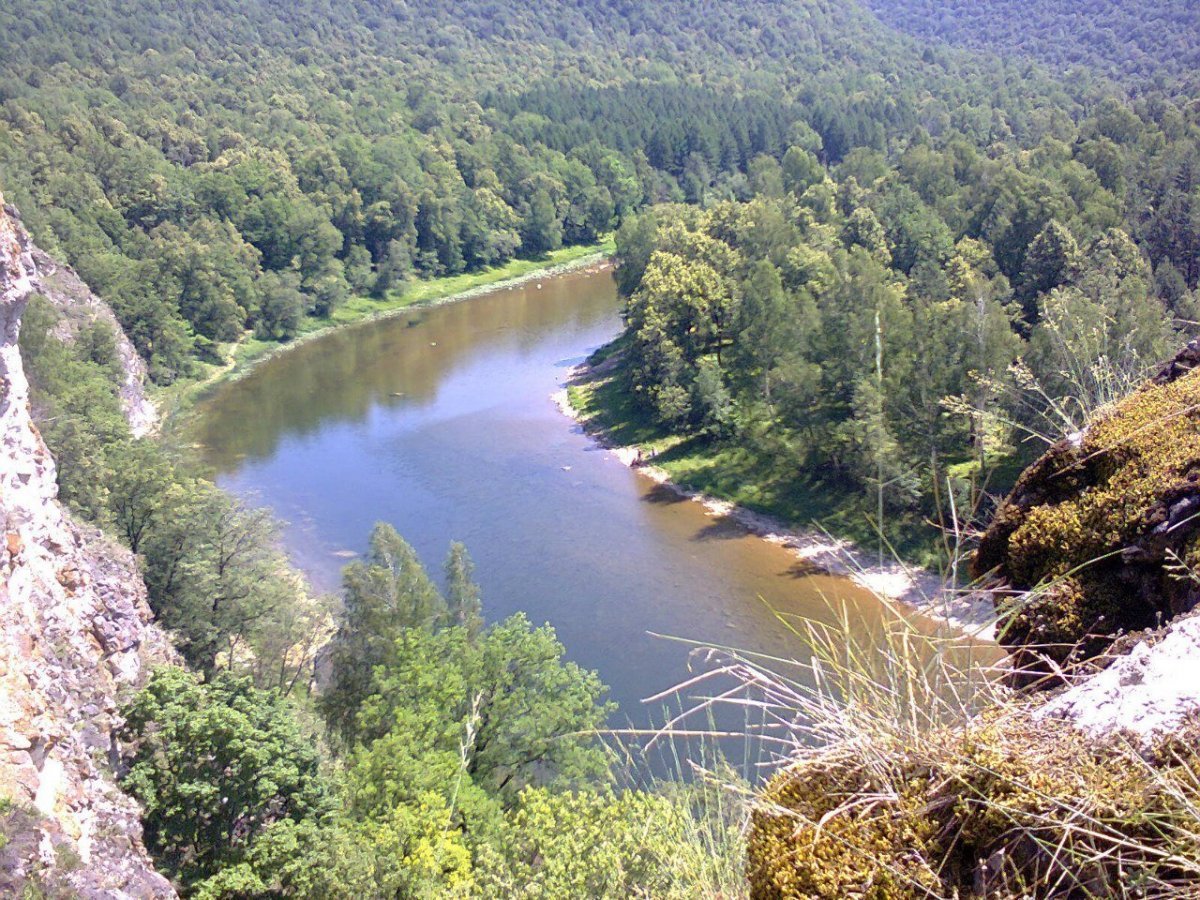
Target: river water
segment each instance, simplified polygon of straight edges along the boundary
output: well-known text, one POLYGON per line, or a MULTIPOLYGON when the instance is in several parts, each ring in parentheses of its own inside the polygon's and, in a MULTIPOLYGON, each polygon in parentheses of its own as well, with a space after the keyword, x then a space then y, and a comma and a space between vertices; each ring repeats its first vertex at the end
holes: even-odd
POLYGON ((374 522, 390 521, 438 574, 450 541, 463 540, 474 558, 489 620, 524 611, 535 624, 552 623, 571 660, 598 671, 622 710, 617 720, 643 727, 662 718, 661 706, 640 701, 686 679, 701 666, 688 645, 659 635, 791 658, 804 653, 772 610, 825 619, 843 602, 863 629, 876 628, 887 613, 882 603, 847 580, 808 573, 790 553, 712 515, 622 465, 558 411, 551 399, 573 366, 620 331, 620 306, 610 273, 584 271, 346 329, 293 349, 216 392, 201 408, 196 437, 222 488, 271 507, 284 521, 287 550, 318 586, 334 591, 348 556, 362 551, 374 522))

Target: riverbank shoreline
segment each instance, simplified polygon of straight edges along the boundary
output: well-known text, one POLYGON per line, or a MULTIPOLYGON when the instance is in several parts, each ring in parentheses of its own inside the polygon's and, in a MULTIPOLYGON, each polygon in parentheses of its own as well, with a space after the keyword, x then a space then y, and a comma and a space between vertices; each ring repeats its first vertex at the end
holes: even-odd
POLYGON ((331 320, 284 343, 262 345, 262 350, 246 352, 244 343, 233 347, 226 362, 203 377, 169 390, 159 392, 152 400, 159 410, 160 430, 165 433, 178 426, 206 396, 220 387, 244 378, 259 366, 309 343, 341 330, 379 322, 409 313, 473 299, 502 290, 514 289, 529 283, 591 269, 598 273, 611 268, 611 248, 604 242, 595 250, 577 258, 536 268, 507 277, 502 277, 447 294, 384 307, 349 319, 331 320))
POLYGON ((560 390, 551 397, 557 408, 619 462, 679 496, 700 504, 710 516, 730 521, 752 534, 786 549, 815 573, 845 577, 903 611, 911 611, 950 627, 977 641, 995 642, 997 619, 993 603, 988 597, 977 594, 965 594, 946 586, 942 578, 929 570, 897 561, 881 565, 868 562, 869 553, 850 541, 836 538, 815 528, 805 528, 674 482, 665 470, 649 461, 643 447, 618 444, 601 424, 574 406, 569 393, 571 387, 583 385, 609 374, 618 360, 614 355, 596 366, 584 361, 570 370, 560 390))

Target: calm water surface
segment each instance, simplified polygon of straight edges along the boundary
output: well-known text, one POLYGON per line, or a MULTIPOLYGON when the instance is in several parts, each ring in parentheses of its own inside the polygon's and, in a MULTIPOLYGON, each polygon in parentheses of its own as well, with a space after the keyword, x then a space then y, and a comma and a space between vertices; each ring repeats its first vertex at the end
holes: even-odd
POLYGON ((827 619, 830 601, 849 601, 866 629, 877 625, 885 612, 875 599, 843 579, 805 573, 790 554, 704 512, 625 467, 560 414, 551 400, 571 367, 620 331, 619 302, 609 273, 580 273, 341 331, 292 350, 218 392, 202 409, 197 438, 222 487, 271 507, 285 520, 288 551, 317 584, 333 591, 349 554, 360 552, 375 521, 391 522, 437 572, 452 539, 465 541, 475 561, 489 619, 524 610, 535 623, 552 623, 572 660, 599 671, 625 716, 640 726, 652 719, 641 700, 689 677, 689 647, 651 633, 786 656, 801 652, 768 607, 827 619))

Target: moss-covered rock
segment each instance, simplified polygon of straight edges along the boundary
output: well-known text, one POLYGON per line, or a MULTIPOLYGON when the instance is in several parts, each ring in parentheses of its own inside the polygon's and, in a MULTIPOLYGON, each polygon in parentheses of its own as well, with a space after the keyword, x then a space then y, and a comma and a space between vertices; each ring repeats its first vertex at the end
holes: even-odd
POLYGON ((1160 747, 1155 773, 1127 744, 1088 741, 1070 727, 1050 725, 1024 712, 990 715, 964 726, 928 735, 916 745, 834 749, 805 759, 772 780, 754 817, 748 844, 749 879, 754 900, 791 900, 795 898, 985 898, 1171 896, 1175 886, 1193 885, 1200 862, 1200 846, 1186 835, 1194 833, 1198 757, 1190 739, 1160 747))
POLYGON ((1060 664, 1091 658, 1105 649, 1121 633, 1156 627, 1200 602, 1200 581, 1189 573, 1188 565, 1200 562, 1200 370, 1200 343, 1194 342, 1152 380, 1089 427, 1085 433, 1058 443, 1023 474, 986 532, 974 561, 974 575, 987 579, 1003 621, 1001 642, 1018 651, 1019 666, 1040 675, 1048 668, 1038 657, 1060 664))
POLYGON ((941 882, 929 863, 937 824, 918 813, 924 804, 925 780, 913 772, 899 795, 885 791, 886 803, 874 799, 883 787, 854 756, 832 754, 817 764, 803 765, 777 776, 766 791, 759 809, 753 815, 748 857, 752 896, 759 898, 883 898, 923 896, 941 882))

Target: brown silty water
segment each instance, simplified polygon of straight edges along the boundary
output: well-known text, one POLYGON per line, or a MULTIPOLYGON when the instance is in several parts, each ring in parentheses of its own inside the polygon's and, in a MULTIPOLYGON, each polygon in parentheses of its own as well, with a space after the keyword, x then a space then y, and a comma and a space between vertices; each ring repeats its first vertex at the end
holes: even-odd
POLYGON ((690 677, 703 665, 686 640, 783 659, 806 658, 807 650, 780 620, 780 615, 830 620, 844 604, 856 631, 878 633, 892 616, 889 606, 847 579, 812 573, 787 550, 751 534, 624 466, 561 414, 550 399, 576 363, 619 332, 621 306, 610 274, 593 271, 566 275, 346 329, 297 347, 216 391, 197 416, 196 439, 222 487, 271 507, 286 522, 286 549, 318 586, 335 591, 346 558, 361 551, 376 521, 391 522, 436 572, 452 539, 467 543, 490 621, 523 610, 535 624, 552 623, 570 659, 599 672, 621 709, 615 721, 646 727, 663 719, 661 706, 640 701, 690 677))

